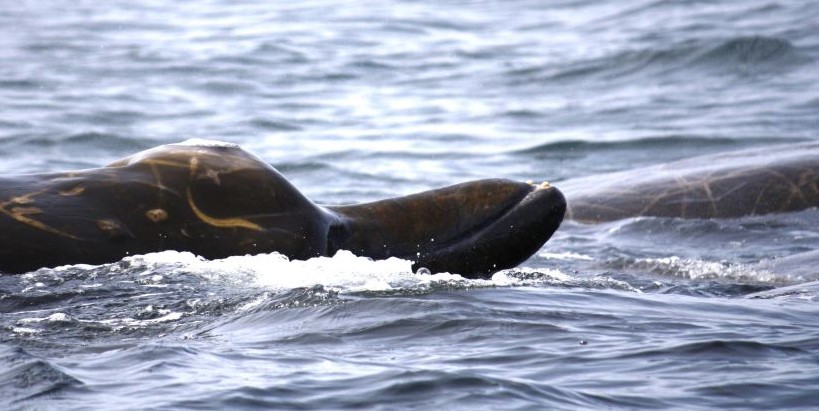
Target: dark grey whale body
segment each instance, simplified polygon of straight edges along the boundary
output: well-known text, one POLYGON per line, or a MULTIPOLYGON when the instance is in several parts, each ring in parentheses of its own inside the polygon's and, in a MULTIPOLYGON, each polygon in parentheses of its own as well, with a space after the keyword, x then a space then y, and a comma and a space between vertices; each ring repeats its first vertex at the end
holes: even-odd
POLYGON ((342 248, 375 259, 398 257, 414 261, 414 268, 425 267, 435 272, 448 271, 470 277, 485 277, 496 271, 518 265, 538 250, 561 224, 567 203, 557 188, 498 179, 475 181, 399 198, 358 205, 321 207, 310 201, 272 167, 233 144, 180 144, 164 145, 93 170, 0 177, 0 272, 19 273, 43 267, 82 263, 97 264, 117 261, 126 256, 166 250, 189 251, 210 259, 237 255, 279 252, 295 260, 331 255, 342 248))
POLYGON ((783 212, 796 211, 819 206, 819 143, 808 143, 771 146, 698 157, 634 170, 570 180, 557 184, 568 200, 566 218, 582 222, 594 223, 640 216, 691 218, 727 218, 783 212))

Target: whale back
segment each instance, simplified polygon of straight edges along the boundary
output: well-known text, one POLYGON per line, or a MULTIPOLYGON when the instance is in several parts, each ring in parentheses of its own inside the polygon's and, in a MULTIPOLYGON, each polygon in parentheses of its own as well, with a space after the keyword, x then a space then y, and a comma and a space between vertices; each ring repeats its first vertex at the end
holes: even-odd
POLYGON ((819 205, 819 143, 806 143, 775 146, 693 158, 640 169, 565 181, 557 184, 568 198, 569 205, 566 218, 592 223, 641 216, 692 218, 727 218, 802 210, 819 205))
POLYGON ((0 270, 13 272, 77 262, 96 263, 115 261, 127 255, 171 249, 191 252, 210 258, 278 251, 295 258, 307 258, 325 253, 327 232, 332 217, 305 197, 272 167, 235 145, 219 144, 172 144, 148 150, 99 168, 66 173, 20 175, 0 178, 0 270))

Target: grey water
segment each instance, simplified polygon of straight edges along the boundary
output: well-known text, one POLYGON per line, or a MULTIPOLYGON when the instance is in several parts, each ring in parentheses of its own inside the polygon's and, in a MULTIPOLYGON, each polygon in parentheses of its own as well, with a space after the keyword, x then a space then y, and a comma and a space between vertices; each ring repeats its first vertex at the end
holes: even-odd
MULTIPOLYGON (((764 1, 563 0, 559 1, 209 1, 203 2, 38 0, 0 4, 0 174, 93 168, 157 145, 201 137, 237 143, 274 165, 311 199, 324 204, 354 203, 396 196, 484 177, 552 182, 636 168, 704 154, 819 140, 819 8, 812 0, 764 1)), ((13 410, 342 409, 815 409, 819 404, 819 210, 721 220, 635 218, 592 226, 567 221, 543 248, 520 267, 484 280, 466 280, 454 273, 413 273, 408 261, 372 261, 346 253, 308 261, 289 261, 274 254, 209 261, 176 251, 133 257, 107 265, 46 268, 22 275, 0 275, 0 408, 13 410)))

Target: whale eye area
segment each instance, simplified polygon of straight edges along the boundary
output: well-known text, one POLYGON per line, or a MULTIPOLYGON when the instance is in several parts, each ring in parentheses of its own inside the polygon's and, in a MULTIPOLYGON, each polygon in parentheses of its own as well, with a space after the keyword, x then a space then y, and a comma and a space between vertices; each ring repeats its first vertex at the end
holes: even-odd
POLYGON ((157 208, 146 211, 145 216, 151 221, 155 223, 165 221, 168 217, 168 213, 163 209, 157 208))

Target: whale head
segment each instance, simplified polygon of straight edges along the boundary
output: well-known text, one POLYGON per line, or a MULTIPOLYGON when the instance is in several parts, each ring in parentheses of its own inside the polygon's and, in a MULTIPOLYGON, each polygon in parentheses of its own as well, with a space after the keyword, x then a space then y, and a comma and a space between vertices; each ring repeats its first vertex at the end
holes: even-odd
POLYGON ((519 265, 540 249, 558 228, 566 210, 566 200, 558 189, 546 183, 537 185, 500 179, 474 181, 408 196, 351 206, 328 207, 339 216, 339 224, 330 228, 328 252, 334 249, 345 249, 360 255, 378 259, 396 257, 413 261, 413 269, 426 268, 433 272, 450 272, 473 278, 485 278, 498 271, 519 265))

